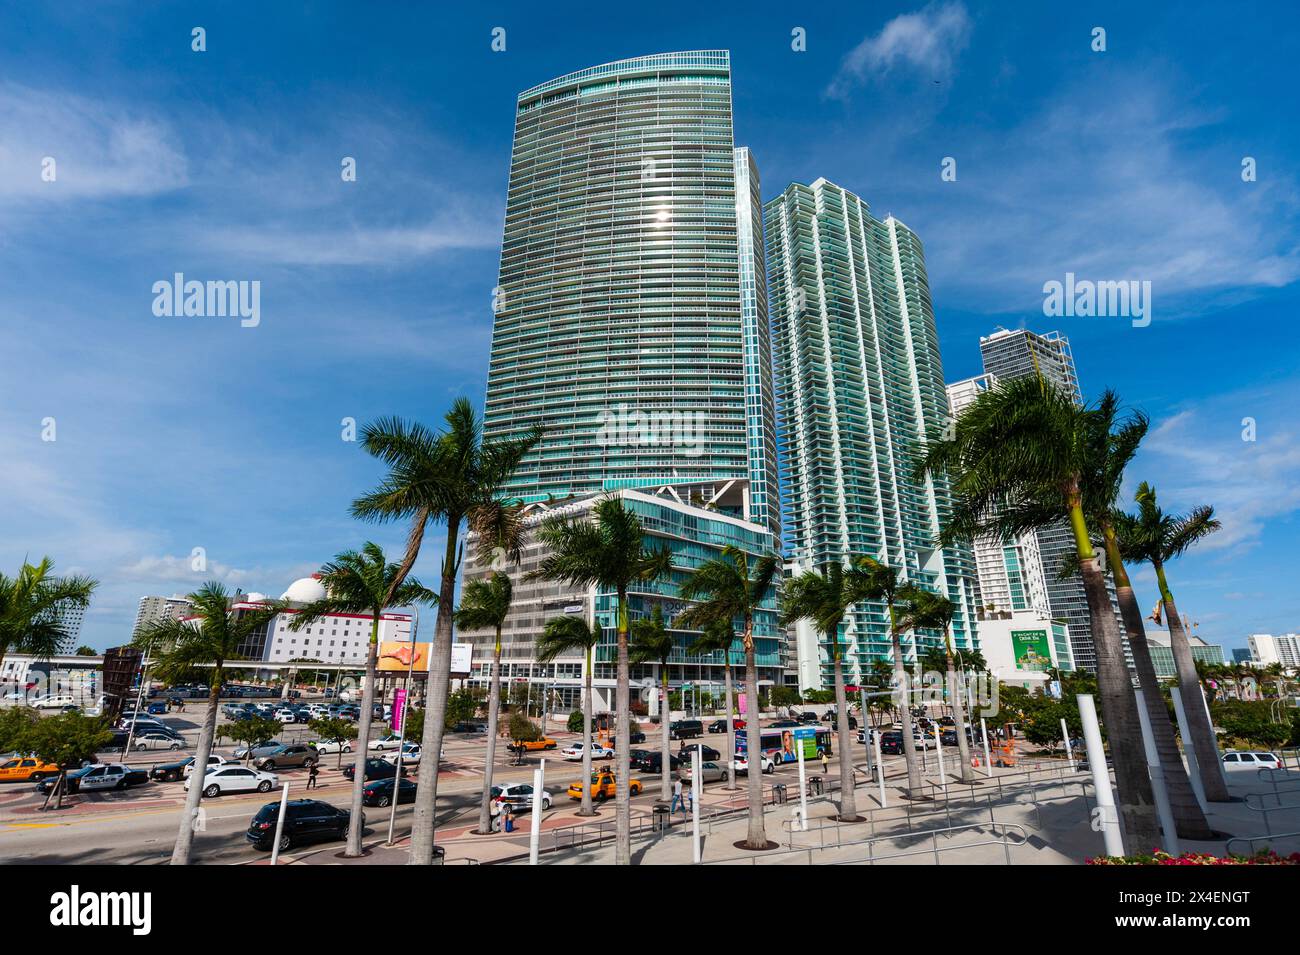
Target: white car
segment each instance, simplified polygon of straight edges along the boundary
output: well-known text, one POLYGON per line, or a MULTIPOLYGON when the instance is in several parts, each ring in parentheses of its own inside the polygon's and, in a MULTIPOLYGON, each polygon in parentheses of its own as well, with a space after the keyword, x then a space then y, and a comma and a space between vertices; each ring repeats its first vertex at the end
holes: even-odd
POLYGON ((1225 771, 1257 771, 1263 769, 1280 769, 1282 765, 1280 760, 1273 752, 1255 751, 1227 751, 1222 758, 1222 763, 1225 771))
MULTIPOLYGON (((421 744, 407 742, 401 746, 401 759, 404 766, 415 766, 419 764, 421 757, 421 744)), ((390 752, 380 758, 396 766, 398 759, 398 752, 390 752)))
POLYGON ((396 750, 402 743, 402 737, 394 734, 389 734, 372 741, 368 745, 368 749, 373 751, 396 750))
POLYGON ((31 707, 39 709, 61 709, 67 706, 74 706, 78 705, 77 699, 70 695, 49 695, 32 699, 29 703, 31 707))
POLYGON ((308 745, 313 745, 317 752, 323 755, 340 753, 348 754, 353 751, 351 741, 334 739, 332 740, 319 740, 308 745))
POLYGON ((169 750, 173 751, 180 750, 183 744, 173 736, 159 732, 145 732, 134 737, 132 741, 132 750, 139 752, 150 750, 169 750))
MULTIPOLYGON (((765 774, 772 774, 775 770, 775 763, 770 757, 765 754, 760 753, 760 762, 761 772, 765 774)), ((748 760, 745 754, 737 753, 735 757, 735 766, 737 774, 748 774, 748 760)))
POLYGON ((296 722, 296 715, 293 710, 285 708, 275 711, 275 718, 282 724, 292 724, 296 722))
MULTIPOLYGON (((567 761, 582 761, 584 745, 580 740, 560 750, 561 757, 567 761)), ((592 760, 612 759, 615 754, 614 750, 604 747, 597 743, 593 743, 591 753, 592 760)))
MULTIPOLYGON (((226 765, 207 772, 202 781, 202 794, 207 797, 215 797, 222 794, 240 792, 268 792, 277 786, 278 778, 274 773, 262 771, 239 765, 226 765)), ((185 781, 184 787, 188 792, 194 780, 193 775, 185 781)))
MULTIPOLYGON (((225 757, 218 754, 210 754, 208 758, 208 773, 220 767, 227 765, 236 765, 225 757)), ((183 774, 186 779, 192 774, 194 765, 193 757, 184 768, 183 774)))
MULTIPOLYGON (((522 809, 531 810, 533 798, 533 788, 531 784, 523 783, 496 787, 492 787, 498 794, 490 800, 490 815, 498 815, 507 801, 511 806, 516 813, 522 809)), ((552 802, 552 797, 549 791, 543 790, 541 794, 542 807, 544 811, 550 810, 552 802)))

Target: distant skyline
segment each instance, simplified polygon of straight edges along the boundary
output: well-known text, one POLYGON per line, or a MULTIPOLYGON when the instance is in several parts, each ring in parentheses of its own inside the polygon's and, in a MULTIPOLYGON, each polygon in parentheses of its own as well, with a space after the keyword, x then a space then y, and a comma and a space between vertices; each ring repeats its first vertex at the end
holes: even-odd
MULTIPOLYGON (((1250 632, 1287 633, 1300 629, 1300 596, 1290 582, 1300 537, 1300 352, 1293 326, 1300 301, 1300 196, 1294 166, 1300 132, 1285 110, 1300 42, 1292 10, 1273 4, 1090 5, 1089 9, 941 2, 867 7, 752 5, 742 17, 677 3, 645 11, 615 7, 567 23, 537 6, 490 12, 318 5, 10 6, 0 44, 0 500, 0 570, 49 554, 61 572, 86 572, 101 580, 79 640, 99 649, 129 640, 140 596, 189 592, 207 579, 272 594, 369 538, 396 554, 405 529, 351 520, 347 504, 381 477, 381 467, 342 436, 347 424, 394 413, 436 426, 455 395, 483 403, 517 93, 555 76, 629 56, 695 49, 731 50, 735 141, 752 149, 766 202, 792 183, 825 177, 862 196, 878 218, 892 214, 922 238, 947 383, 980 373, 979 337, 1005 325, 1068 335, 1086 399, 1111 386, 1153 420, 1124 495, 1147 478, 1170 511, 1213 503, 1225 528, 1169 569, 1179 604, 1207 642, 1240 648, 1250 632), (1153 320, 1043 316, 1043 285, 1072 273, 1090 279, 1151 281, 1153 320), (179 273, 192 280, 260 282, 260 323, 242 328, 237 317, 156 317, 152 286, 179 273), (206 52, 191 51, 193 27, 205 28, 206 52), (1106 52, 1091 50, 1093 27, 1106 29, 1106 52), (191 571, 193 548, 204 548, 208 571, 191 571), (492 52, 493 28, 505 29, 505 52, 492 52), (794 29, 806 31, 807 51, 791 50, 794 29), (1255 160, 1256 181, 1242 181, 1243 158, 1255 160), (341 178, 345 156, 355 160, 356 182, 341 178), (955 159, 956 181, 941 178, 944 158, 955 159)), ((415 571, 427 584, 436 578, 442 532, 432 533, 415 571)), ((1132 576, 1144 609, 1155 606, 1154 576, 1144 567, 1132 576)))

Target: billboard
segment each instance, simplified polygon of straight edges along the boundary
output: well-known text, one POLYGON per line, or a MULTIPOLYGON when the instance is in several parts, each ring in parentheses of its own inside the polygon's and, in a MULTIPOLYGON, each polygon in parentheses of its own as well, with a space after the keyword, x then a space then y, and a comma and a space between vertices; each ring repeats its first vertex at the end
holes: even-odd
POLYGON ((105 698, 103 714, 113 720, 120 714, 126 702, 135 702, 130 691, 141 663, 142 653, 139 648, 131 646, 109 648, 105 651, 103 659, 103 682, 102 691, 105 698))
POLYGON ((461 643, 453 642, 452 647, 450 673, 452 677, 464 678, 469 676, 471 669, 472 650, 473 645, 469 643, 461 643))
POLYGON ((378 672, 405 672, 409 669, 423 673, 428 671, 432 645, 428 643, 393 642, 385 641, 380 644, 377 664, 378 672))
POLYGON ((1027 671, 1041 672, 1049 669, 1052 665, 1050 645, 1047 631, 1043 629, 1011 631, 1012 650, 1016 669, 1027 671))

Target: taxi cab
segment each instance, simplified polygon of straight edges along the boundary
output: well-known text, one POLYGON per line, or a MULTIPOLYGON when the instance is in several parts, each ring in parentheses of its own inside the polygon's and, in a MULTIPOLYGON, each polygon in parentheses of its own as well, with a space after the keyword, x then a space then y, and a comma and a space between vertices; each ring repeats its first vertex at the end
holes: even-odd
MULTIPOLYGON (((603 801, 614 797, 616 793, 616 778, 613 772, 607 770, 593 773, 590 778, 591 792, 593 799, 603 801)), ((583 795, 583 783, 579 780, 570 784, 567 791, 569 798, 573 800, 581 800, 583 795)), ((635 796, 640 794, 642 790, 642 783, 638 780, 632 780, 629 785, 630 795, 635 796)))
POLYGON ((0 764, 0 782, 38 781, 46 777, 59 775, 59 769, 57 765, 49 763, 31 756, 9 758, 0 764))
POLYGON ((513 741, 511 745, 514 748, 530 751, 557 749, 558 744, 555 740, 548 737, 544 737, 540 739, 532 741, 513 741))

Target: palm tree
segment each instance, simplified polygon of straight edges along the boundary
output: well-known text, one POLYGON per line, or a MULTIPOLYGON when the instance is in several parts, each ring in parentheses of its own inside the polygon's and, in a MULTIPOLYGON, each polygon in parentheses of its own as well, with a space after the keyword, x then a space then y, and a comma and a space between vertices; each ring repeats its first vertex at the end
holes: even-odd
POLYGON ((975 782, 966 730, 967 725, 961 689, 956 673, 950 626, 956 611, 956 605, 945 597, 919 589, 912 596, 911 620, 915 628, 923 630, 937 630, 942 633, 944 642, 942 653, 948 691, 957 728, 957 739, 961 769, 961 781, 966 784, 975 782))
POLYGON ((809 570, 787 582, 782 596, 783 621, 788 624, 801 619, 810 619, 831 644, 833 666, 841 783, 840 820, 857 821, 855 782, 849 740, 848 715, 839 634, 843 618, 852 604, 865 597, 863 573, 855 568, 846 569, 838 564, 830 564, 820 573, 809 570))
MULTIPOLYGON (((748 832, 745 845, 750 850, 763 850, 772 846, 766 838, 763 804, 761 764, 761 727, 754 631, 755 615, 772 594, 778 571, 777 559, 771 555, 757 558, 734 546, 730 545, 723 548, 720 556, 704 561, 681 586, 679 593, 684 600, 700 602, 677 616, 678 625, 691 627, 724 624, 729 628, 741 620, 741 641, 745 656, 747 712, 746 742, 748 767, 748 832)), ((734 729, 730 712, 728 718, 734 748, 734 729)), ((728 756, 734 762, 735 748, 728 756)))
MULTIPOLYGON (((716 619, 704 625, 702 634, 686 650, 695 655, 723 654, 725 706, 727 733, 727 761, 728 777, 727 790, 732 791, 736 790, 734 709, 733 698, 733 685, 730 655, 736 637, 731 621, 716 619)), ((679 615, 677 622, 682 623, 679 615)))
POLYGON ((902 723, 902 736, 909 794, 919 797, 923 789, 920 765, 917 759, 911 709, 912 703, 900 634, 912 626, 908 610, 916 589, 900 583, 897 570, 873 558, 864 556, 856 562, 859 573, 863 576, 857 597, 885 602, 893 659, 893 681, 896 688, 895 705, 902 723))
POLYGON ((232 609, 233 600, 221 583, 213 581, 187 596, 195 616, 182 620, 170 619, 144 627, 134 638, 134 643, 151 654, 154 675, 167 682, 174 683, 195 679, 205 667, 209 690, 208 699, 194 755, 195 769, 186 798, 186 809, 180 821, 171 865, 190 864, 193 833, 203 789, 204 774, 196 767, 206 767, 212 749, 225 663, 242 658, 241 648, 254 639, 283 608, 280 602, 269 602, 250 608, 232 609))
POLYGON ((0 572, 0 666, 9 652, 27 654, 44 659, 59 653, 71 636, 60 615, 66 610, 86 608, 98 582, 84 575, 52 576, 53 562, 47 555, 37 566, 25 561, 13 579, 0 572))
POLYGON ((394 588, 400 569, 399 564, 387 562, 383 548, 372 542, 366 542, 360 552, 348 551, 339 554, 321 567, 317 577, 325 590, 325 596, 302 607, 294 616, 289 628, 298 631, 327 617, 343 613, 370 615, 370 627, 355 759, 355 772, 352 784, 351 821, 345 857, 362 856, 362 816, 365 781, 365 761, 369 755, 368 746, 372 720, 378 656, 378 629, 383 612, 388 607, 438 603, 438 596, 409 575, 394 588))
POLYGON ((1183 553, 1200 540, 1219 529, 1212 507, 1201 505, 1185 516, 1166 515, 1158 505, 1154 486, 1144 482, 1139 485, 1135 498, 1139 507, 1138 515, 1115 513, 1115 528, 1119 549, 1137 561, 1150 563, 1155 571, 1163 608, 1168 619, 1170 642, 1191 737, 1190 742, 1196 757, 1206 799, 1213 802, 1231 801, 1224 781, 1209 719, 1201 702, 1199 681, 1187 637, 1166 577, 1165 564, 1183 553))
MULTIPOLYGON (((583 780, 590 781, 592 773, 592 681, 594 665, 594 652, 601 639, 601 628, 597 625, 591 626, 582 618, 575 616, 561 616, 548 620, 537 643, 537 654, 539 662, 548 663, 564 654, 580 650, 584 657, 583 734, 583 780)), ((578 816, 595 816, 592 804, 591 785, 584 782, 578 816)))
POLYGON ((488 579, 471 581, 463 587, 460 606, 456 612, 455 621, 462 631, 493 629, 495 634, 491 684, 488 701, 488 727, 483 786, 480 802, 478 832, 485 835, 491 832, 491 800, 500 700, 500 661, 502 649, 502 629, 510 610, 513 593, 512 581, 508 574, 497 570, 488 579))
POLYGON ((667 548, 649 548, 640 518, 617 497, 606 497, 594 504, 590 520, 555 515, 543 522, 536 534, 547 553, 532 576, 616 593, 617 603, 616 712, 616 826, 615 863, 624 866, 631 863, 631 837, 629 785, 630 767, 630 691, 628 670, 629 592, 635 585, 646 585, 668 574, 672 558, 667 548))
POLYGON ((661 799, 670 801, 672 794, 669 735, 670 731, 669 680, 668 661, 674 648, 673 638, 665 629, 661 605, 655 604, 651 617, 639 619, 632 623, 629 650, 629 663, 634 664, 656 663, 660 678, 661 770, 661 799))
POLYGON ((445 416, 446 429, 438 434, 421 425, 394 417, 377 420, 363 428, 363 448, 386 464, 390 470, 376 489, 352 502, 352 516, 373 521, 410 520, 406 553, 391 586, 395 592, 411 570, 419 554, 426 528, 431 521, 442 521, 446 529, 434 639, 428 678, 422 749, 428 756, 420 761, 413 816, 410 863, 430 866, 433 861, 438 773, 449 687, 455 588, 463 552, 460 537, 462 524, 481 531, 480 538, 497 538, 507 531, 502 526, 518 522, 514 511, 498 499, 507 480, 542 437, 540 430, 531 430, 516 438, 484 442, 481 421, 467 399, 457 399, 445 416))
POLYGON ((1113 614, 1105 579, 1092 543, 1086 508, 1092 455, 1097 451, 1098 409, 1077 404, 1071 394, 1037 377, 1002 381, 983 393, 961 413, 948 435, 932 437, 916 467, 917 476, 947 472, 954 495, 953 511, 937 542, 944 546, 986 532, 1009 537, 1068 519, 1075 542, 1097 656, 1098 688, 1115 766, 1119 806, 1130 845, 1144 848, 1158 843, 1158 828, 1134 695, 1124 655, 1118 621, 1113 614))

